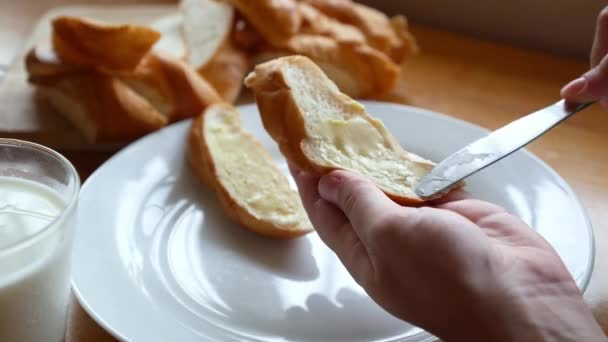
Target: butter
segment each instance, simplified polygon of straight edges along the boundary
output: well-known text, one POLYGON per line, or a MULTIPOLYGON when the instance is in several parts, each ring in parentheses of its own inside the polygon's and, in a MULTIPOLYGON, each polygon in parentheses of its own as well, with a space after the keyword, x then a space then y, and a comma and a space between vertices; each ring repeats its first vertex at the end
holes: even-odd
POLYGON ((333 119, 329 119, 323 120, 319 126, 319 135, 328 140, 341 152, 349 156, 368 156, 379 150, 387 146, 388 141, 384 127, 379 127, 380 123, 371 122, 359 117, 353 117, 347 120, 333 119))

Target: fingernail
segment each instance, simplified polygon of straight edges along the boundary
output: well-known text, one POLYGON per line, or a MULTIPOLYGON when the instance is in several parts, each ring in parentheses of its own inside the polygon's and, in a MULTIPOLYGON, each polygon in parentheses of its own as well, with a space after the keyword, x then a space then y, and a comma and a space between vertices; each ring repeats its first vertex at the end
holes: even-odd
POLYGON ((583 92, 587 86, 587 78, 583 76, 582 76, 563 87, 562 92, 562 97, 573 97, 577 96, 583 92))
POLYGON ((341 185, 344 181, 344 176, 339 172, 334 171, 322 177, 318 184, 318 188, 319 194, 323 199, 334 202, 337 200, 338 194, 338 190, 341 185))

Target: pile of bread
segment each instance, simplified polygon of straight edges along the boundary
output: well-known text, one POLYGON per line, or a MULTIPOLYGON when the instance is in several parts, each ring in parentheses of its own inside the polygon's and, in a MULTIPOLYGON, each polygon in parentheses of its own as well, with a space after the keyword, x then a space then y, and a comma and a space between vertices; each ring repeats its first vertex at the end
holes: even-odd
POLYGON ((58 17, 52 23, 52 49, 34 48, 28 53, 26 63, 30 80, 58 112, 66 116, 93 142, 127 142, 178 120, 193 117, 187 139, 187 156, 194 173, 204 185, 213 190, 228 217, 250 230, 265 236, 287 238, 301 236, 313 230, 298 194, 260 142, 242 127, 240 114, 233 104, 239 95, 243 83, 253 92, 265 129, 276 142, 285 158, 295 167, 319 175, 338 169, 356 171, 366 176, 396 202, 410 205, 424 203, 413 191, 419 180, 433 167, 433 163, 404 150, 379 120, 372 117, 354 98, 383 95, 392 90, 399 77, 401 63, 418 49, 403 16, 391 18, 371 8, 346 0, 181 0, 180 29, 186 52, 183 56, 154 48, 162 34, 148 27, 110 24, 82 18, 58 17))
POLYGON ((155 48, 162 34, 150 27, 116 23, 105 23, 86 18, 59 17, 52 20, 51 48, 45 48, 46 44, 33 48, 27 56, 26 63, 29 79, 56 111, 66 117, 93 143, 106 142, 126 143, 173 122, 198 115, 212 103, 225 102, 234 103, 239 96, 244 77, 257 64, 284 55, 304 55, 314 61, 347 94, 356 98, 366 98, 384 95, 393 89, 399 77, 401 62, 418 50, 415 41, 409 32, 405 18, 401 16, 390 18, 375 9, 347 0, 182 0, 179 5, 179 36, 185 48, 185 54, 155 48))

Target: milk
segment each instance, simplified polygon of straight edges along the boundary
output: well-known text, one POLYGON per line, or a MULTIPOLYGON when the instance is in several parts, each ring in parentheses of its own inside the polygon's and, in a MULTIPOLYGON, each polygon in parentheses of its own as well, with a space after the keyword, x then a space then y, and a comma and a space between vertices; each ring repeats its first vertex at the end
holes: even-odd
POLYGON ((38 183, 10 177, 0 177, 0 342, 63 341, 65 329, 65 320, 70 288, 70 238, 74 223, 74 215, 66 215, 57 221, 66 204, 54 190, 38 183))

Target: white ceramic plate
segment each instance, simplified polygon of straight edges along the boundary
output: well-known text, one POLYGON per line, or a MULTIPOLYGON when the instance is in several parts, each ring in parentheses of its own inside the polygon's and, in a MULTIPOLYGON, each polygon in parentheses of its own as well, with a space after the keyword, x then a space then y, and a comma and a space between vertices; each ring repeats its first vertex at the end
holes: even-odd
MULTIPOLYGON (((212 193, 201 188, 184 158, 184 144, 189 122, 182 122, 145 137, 124 149, 105 164, 84 184, 80 199, 80 219, 74 251, 73 287, 80 302, 94 319, 118 338, 131 341, 304 341, 426 341, 434 338, 419 329, 397 320, 378 307, 351 278, 335 256, 314 234, 292 241, 272 241, 252 234, 227 220, 212 193)), ((568 185, 550 168, 527 151, 523 150, 468 179, 468 189, 475 195, 502 205, 525 220, 554 246, 581 288, 585 288, 592 268, 593 240, 590 224, 581 205, 568 185)), ((464 145, 484 135, 485 131, 475 126, 438 114, 410 107, 366 102, 369 111, 384 122, 407 149, 433 160, 440 160, 464 145)), ((262 128, 255 105, 241 108, 245 127, 259 137, 287 174, 286 165, 277 148, 262 128)))

